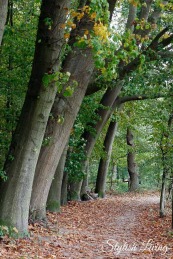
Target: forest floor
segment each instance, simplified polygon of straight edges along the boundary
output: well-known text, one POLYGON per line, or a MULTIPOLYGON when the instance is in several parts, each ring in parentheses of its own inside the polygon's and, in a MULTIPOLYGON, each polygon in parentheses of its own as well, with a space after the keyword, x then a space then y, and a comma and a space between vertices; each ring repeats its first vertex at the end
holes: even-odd
POLYGON ((67 206, 62 207, 61 213, 48 213, 48 221, 46 225, 38 223, 29 226, 30 238, 20 239, 15 240, 6 237, 0 241, 0 258, 5 259, 21 258, 26 259, 34 258, 71 259, 103 259, 134 258, 138 259, 153 258, 160 259, 173 258, 173 230, 171 230, 171 216, 168 209, 168 216, 160 219, 158 215, 159 207, 159 194, 155 193, 141 193, 131 194, 127 193, 123 195, 109 195, 104 199, 100 199, 83 202, 69 202, 67 206))

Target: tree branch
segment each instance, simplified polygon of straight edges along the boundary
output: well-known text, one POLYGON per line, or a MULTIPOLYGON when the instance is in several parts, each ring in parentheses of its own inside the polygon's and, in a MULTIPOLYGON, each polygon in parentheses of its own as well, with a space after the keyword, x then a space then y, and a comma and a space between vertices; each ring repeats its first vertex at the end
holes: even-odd
POLYGON ((109 5, 110 19, 111 22, 112 18, 115 7, 117 0, 108 0, 109 5))
POLYGON ((119 97, 118 103, 121 104, 126 103, 124 102, 135 101, 149 100, 153 99, 164 98, 168 97, 173 96, 173 93, 172 95, 168 94, 170 95, 166 94, 156 94, 152 96, 146 95, 135 95, 131 96, 119 97))
POLYGON ((156 35, 158 36, 156 36, 148 47, 148 49, 151 49, 156 50, 156 47, 157 49, 159 39, 169 30, 169 27, 164 28, 161 32, 160 32, 156 35))
POLYGON ((129 12, 127 21, 126 25, 126 29, 128 29, 132 31, 133 31, 134 27, 134 22, 136 15, 137 7, 132 4, 129 4, 129 12))
POLYGON ((162 40, 159 44, 158 46, 163 48, 167 46, 171 43, 173 42, 173 33, 171 36, 167 38, 162 40))
POLYGON ((149 13, 151 8, 151 3, 152 5, 153 0, 146 0, 142 6, 141 11, 139 18, 140 20, 145 19, 143 20, 148 20, 149 13))

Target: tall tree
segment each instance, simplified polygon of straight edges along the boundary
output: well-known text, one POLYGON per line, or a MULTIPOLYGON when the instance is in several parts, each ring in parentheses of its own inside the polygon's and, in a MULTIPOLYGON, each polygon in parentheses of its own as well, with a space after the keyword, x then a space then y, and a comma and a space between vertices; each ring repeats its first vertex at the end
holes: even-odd
POLYGON ((170 157, 170 150, 171 146, 169 138, 170 138, 170 134, 172 130, 173 120, 173 114, 170 114, 168 121, 168 126, 166 131, 162 133, 160 147, 161 148, 163 169, 162 178, 161 192, 160 199, 160 217, 164 217, 165 216, 165 212, 166 194, 166 185, 167 179, 168 177, 172 177, 172 172, 171 170, 172 162, 170 166, 170 160, 172 160, 172 157, 170 157))
MULTIPOLYGON (((136 44, 139 50, 138 54, 136 58, 129 58, 130 62, 125 62, 120 57, 117 74, 118 74, 117 79, 112 81, 111 85, 104 94, 102 99, 100 103, 100 107, 97 112, 97 114, 100 118, 96 124, 93 127, 96 133, 94 135, 86 129, 83 136, 85 138, 86 142, 85 150, 87 159, 83 164, 84 172, 86 167, 87 163, 97 139, 103 127, 109 118, 116 105, 116 99, 123 87, 123 82, 129 75, 133 77, 132 73, 135 72, 140 65, 142 60, 143 65, 151 62, 157 59, 157 54, 161 49, 166 52, 168 51, 165 49, 172 41, 173 36, 171 33, 167 40, 162 38, 166 34, 169 29, 169 26, 159 32, 154 38, 152 34, 151 36, 153 40, 149 42, 147 48, 144 43, 144 39, 152 32, 152 28, 154 28, 161 15, 162 10, 156 6, 155 7, 154 12, 151 8, 151 1, 146 1, 146 4, 141 7, 139 13, 137 11, 138 17, 136 17, 136 8, 133 4, 129 6, 129 13, 127 21, 126 30, 130 29, 135 37, 136 44), (149 25, 149 29, 146 25, 146 29, 140 26, 135 22, 136 18, 149 25), (114 85, 114 88, 111 86, 114 85)), ((127 51, 129 54, 129 43, 127 44, 124 39, 122 43, 122 47, 119 51, 127 51)), ((116 53, 118 56, 118 52, 116 53)))
POLYGON ((106 183, 106 179, 108 171, 109 164, 111 155, 112 149, 113 144, 117 128, 117 121, 111 121, 107 131, 106 136, 104 142, 104 147, 105 157, 101 158, 99 164, 98 172, 97 175, 95 192, 98 193, 98 196, 103 198, 105 195, 106 183))
POLYGON ((90 34, 93 30, 95 25, 100 24, 103 28, 103 24, 98 22, 96 19, 101 19, 101 14, 105 17, 105 11, 107 14, 108 8, 107 1, 103 1, 102 5, 96 6, 94 1, 83 1, 78 12, 80 18, 76 24, 76 29, 71 34, 69 41, 72 50, 66 57, 63 64, 62 73, 70 73, 69 81, 64 85, 63 89, 66 89, 69 85, 73 85, 74 81, 77 82, 77 88, 76 86, 71 97, 66 96, 66 97, 58 95, 53 106, 51 113, 54 118, 49 120, 47 128, 46 137, 50 136, 52 140, 48 146, 42 148, 36 170, 30 207, 31 215, 32 215, 34 211, 35 218, 41 219, 46 217, 46 204, 51 182, 58 164, 66 142, 69 137, 71 130, 83 99, 92 74, 94 69, 93 49, 91 45, 86 44, 85 40, 87 36, 90 43, 90 34), (98 18, 94 10, 95 8, 99 10, 98 18), (89 12, 87 7, 91 8, 89 12), (56 123, 58 119, 60 123, 56 123))
POLYGON ((8 4, 8 0, 0 0, 0 18, 1 16, 0 21, 0 45, 1 45, 3 34, 5 26, 7 16, 8 4))
POLYGON ((12 141, 8 157, 5 164, 4 169, 7 173, 8 179, 5 183, 1 181, 0 212, 0 220, 5 224, 15 226, 21 235, 27 233, 29 209, 30 200, 35 169, 38 157, 45 131, 47 122, 50 112, 57 90, 57 85, 51 81, 52 77, 55 77, 60 65, 60 55, 64 41, 63 39, 64 31, 60 25, 65 23, 69 2, 70 1, 64 0, 59 1, 55 0, 50 2, 47 0, 42 0, 41 12, 39 20, 34 59, 31 76, 24 104, 18 124, 14 135, 12 141), (49 84, 45 85, 48 80, 49 84))
POLYGON ((134 143, 134 139, 132 131, 128 126, 127 130, 127 134, 126 136, 128 148, 127 155, 127 164, 129 175, 129 191, 136 191, 139 187, 139 178, 138 176, 136 163, 135 158, 135 152, 134 147, 135 147, 134 143))

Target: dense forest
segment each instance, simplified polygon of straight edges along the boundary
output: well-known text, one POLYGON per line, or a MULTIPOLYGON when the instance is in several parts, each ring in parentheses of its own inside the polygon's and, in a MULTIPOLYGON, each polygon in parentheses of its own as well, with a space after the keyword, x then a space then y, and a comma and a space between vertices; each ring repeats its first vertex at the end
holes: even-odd
POLYGON ((0 0, 0 136, 0 224, 14 230, 21 236, 28 235, 28 222, 46 220, 46 211, 59 212, 61 205, 66 205, 67 201, 92 199, 97 197, 104 198, 106 193, 137 192, 141 190, 160 190, 160 208, 158 212, 161 218, 165 216, 165 203, 173 199, 173 11, 173 1, 151 0, 129 0, 125 1, 109 0, 49 0, 0 0))

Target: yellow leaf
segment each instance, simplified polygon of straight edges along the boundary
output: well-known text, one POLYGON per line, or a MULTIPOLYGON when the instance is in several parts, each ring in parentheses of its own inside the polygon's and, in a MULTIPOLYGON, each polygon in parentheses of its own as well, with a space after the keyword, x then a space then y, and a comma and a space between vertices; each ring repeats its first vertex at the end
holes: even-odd
POLYGON ((64 36, 65 39, 68 39, 70 37, 70 33, 65 33, 64 36))
POLYGON ((89 33, 89 31, 87 29, 84 33, 84 35, 88 35, 89 33))
POLYGON ((76 24, 72 24, 71 28, 74 29, 76 28, 76 24))
POLYGON ((92 13, 90 17, 91 19, 95 19, 97 15, 95 11, 94 13, 92 13))

